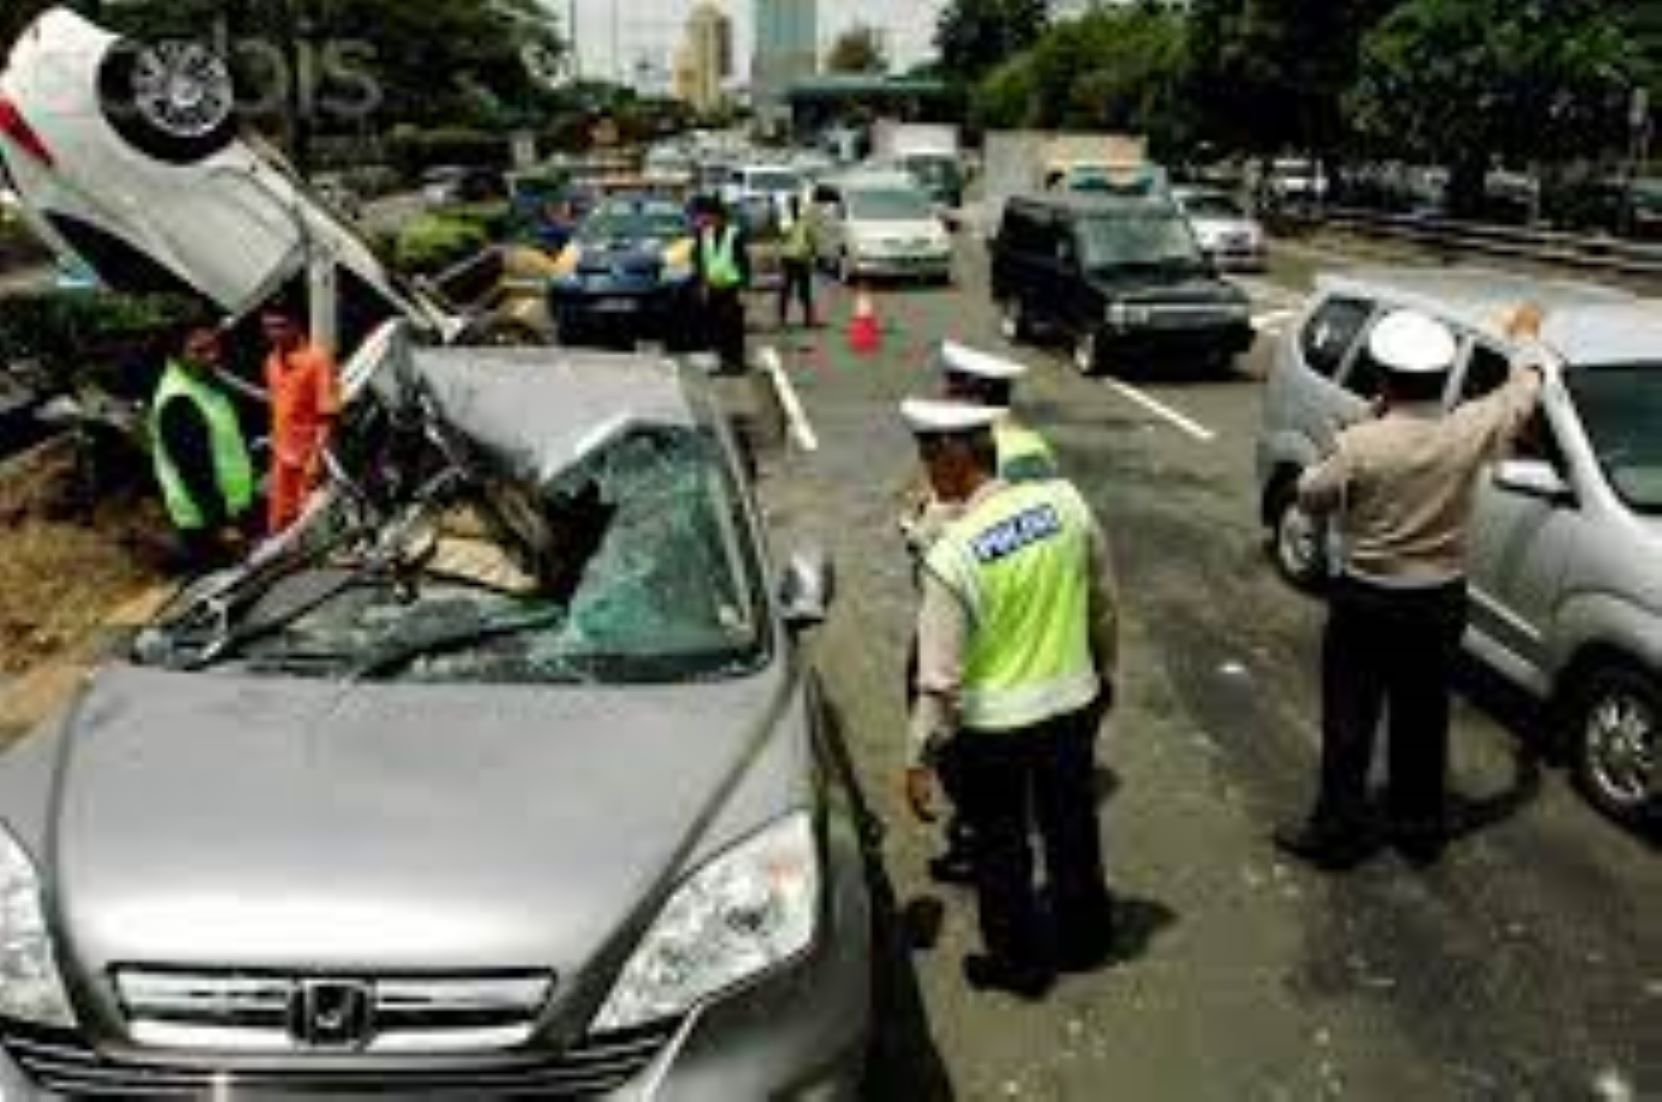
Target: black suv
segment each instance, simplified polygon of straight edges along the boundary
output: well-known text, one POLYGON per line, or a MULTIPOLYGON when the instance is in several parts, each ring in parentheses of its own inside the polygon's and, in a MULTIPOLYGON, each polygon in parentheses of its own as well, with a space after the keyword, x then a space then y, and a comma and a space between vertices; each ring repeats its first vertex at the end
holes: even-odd
POLYGON ((1010 199, 992 247, 992 294, 1000 309, 1004 336, 1015 342, 1041 331, 1059 332, 1072 343, 1076 367, 1088 375, 1112 364, 1202 364, 1223 369, 1254 342, 1248 302, 1244 292, 1218 277, 1181 212, 1169 198, 1058 194, 1010 199))

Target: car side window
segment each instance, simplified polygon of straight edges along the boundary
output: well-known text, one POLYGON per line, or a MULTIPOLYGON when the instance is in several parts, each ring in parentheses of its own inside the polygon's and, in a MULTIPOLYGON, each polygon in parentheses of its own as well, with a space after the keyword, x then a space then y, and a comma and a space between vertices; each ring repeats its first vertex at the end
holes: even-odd
POLYGON ((1334 377, 1345 360, 1372 312, 1372 304, 1362 299, 1335 297, 1322 304, 1310 318, 1301 336, 1303 358, 1312 370, 1328 378, 1334 377))
POLYGON ((1546 462, 1561 474, 1567 474, 1567 463, 1555 432, 1542 407, 1537 409, 1512 442, 1511 453, 1513 458, 1546 462))
POLYGON ((1342 382, 1345 388, 1360 397, 1370 401, 1376 398, 1382 393, 1387 373, 1385 367, 1372 354, 1365 341, 1358 347, 1342 382))
POLYGON ((1477 400, 1500 388, 1510 377, 1511 366, 1509 357, 1490 345, 1479 343, 1474 345, 1467 362, 1461 386, 1460 398, 1462 402, 1477 400))

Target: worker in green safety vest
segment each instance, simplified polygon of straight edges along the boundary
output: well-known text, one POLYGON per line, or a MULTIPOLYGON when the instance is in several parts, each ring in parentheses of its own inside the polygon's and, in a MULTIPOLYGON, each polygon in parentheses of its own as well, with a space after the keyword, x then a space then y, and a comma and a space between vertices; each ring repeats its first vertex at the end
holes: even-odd
POLYGON ((235 404, 217 378, 224 357, 218 329, 206 324, 193 326, 186 334, 180 355, 168 361, 150 406, 149 422, 154 470, 168 515, 178 535, 186 569, 195 572, 232 562, 244 542, 244 527, 253 517, 257 478, 235 404))
MULTIPOLYGON (((939 350, 945 397, 994 410, 999 413, 992 430, 997 453, 999 479, 1009 483, 1037 481, 1060 477, 1055 456, 1042 436, 1019 421, 1011 411, 1014 384, 1027 370, 1020 362, 948 341, 939 350)), ((943 529, 961 512, 961 503, 939 500, 926 484, 915 487, 901 525, 909 550, 920 563, 943 529)), ((929 861, 928 870, 932 879, 945 884, 967 884, 973 881, 973 833, 962 814, 952 813, 945 827, 946 850, 929 861)), ((945 793, 956 809, 958 802, 958 773, 953 742, 939 746, 934 767, 945 793)), ((907 681, 909 693, 913 684, 916 661, 915 651, 908 664, 907 681)))
POLYGON ((918 623, 918 668, 905 796, 919 819, 934 820, 934 757, 946 740, 955 740, 960 804, 974 835, 974 877, 984 952, 964 959, 964 974, 971 986, 1039 999, 1057 971, 1089 970, 1105 962, 1113 946, 1112 911, 1104 874, 1095 789, 1096 736, 1113 691, 1119 613, 1105 537, 1079 492, 1063 478, 1012 484, 998 478, 994 434, 998 411, 961 402, 912 400, 902 406, 935 493, 961 510, 926 553, 918 623), (1041 933, 1030 833, 1041 837, 1054 937, 1041 933))
POLYGON ((751 268, 746 238, 741 228, 731 220, 724 204, 710 198, 701 204, 697 217, 698 232, 692 260, 699 284, 701 317, 708 348, 718 354, 723 371, 739 373, 746 369, 746 316, 743 295, 751 280, 751 268))
POLYGON ((806 329, 816 327, 814 297, 814 271, 818 256, 818 237, 814 222, 804 211, 801 196, 791 195, 787 204, 788 223, 784 228, 781 249, 781 282, 777 301, 779 330, 784 330, 788 325, 790 306, 793 298, 800 300, 806 329))

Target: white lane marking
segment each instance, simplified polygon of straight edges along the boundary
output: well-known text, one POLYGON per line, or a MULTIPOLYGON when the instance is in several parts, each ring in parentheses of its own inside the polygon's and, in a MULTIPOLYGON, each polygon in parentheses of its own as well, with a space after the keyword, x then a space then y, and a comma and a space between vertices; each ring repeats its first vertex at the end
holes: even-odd
POLYGON ((816 452, 819 446, 818 437, 795 388, 784 369, 782 361, 776 349, 771 346, 764 346, 758 354, 762 367, 769 375, 798 445, 806 452, 816 452))
POLYGON ((1111 379, 1106 381, 1109 387, 1126 398, 1150 411, 1186 433, 1203 442, 1209 443, 1216 439, 1216 434, 1205 426, 1137 389, 1120 381, 1111 379))

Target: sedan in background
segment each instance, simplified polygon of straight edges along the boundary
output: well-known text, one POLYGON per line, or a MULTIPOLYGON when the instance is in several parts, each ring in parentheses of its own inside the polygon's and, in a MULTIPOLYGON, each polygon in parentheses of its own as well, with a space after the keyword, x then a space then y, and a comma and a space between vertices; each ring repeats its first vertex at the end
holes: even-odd
POLYGON ((1203 251, 1220 269, 1262 272, 1265 266, 1265 235, 1261 225, 1233 195, 1221 190, 1208 188, 1180 187, 1173 189, 1173 197, 1188 220, 1203 251))
POLYGON ((811 216, 818 219, 822 258, 845 284, 865 278, 918 279, 949 284, 953 277, 953 239, 931 200, 905 173, 854 174, 824 181, 814 186, 811 216))
POLYGON ((591 344, 627 346, 642 340, 660 341, 678 349, 689 346, 693 319, 693 230, 685 209, 674 201, 645 195, 617 195, 604 200, 587 217, 558 256, 549 291, 550 312, 561 342, 569 346, 591 344))

